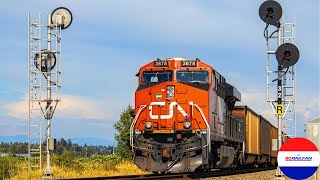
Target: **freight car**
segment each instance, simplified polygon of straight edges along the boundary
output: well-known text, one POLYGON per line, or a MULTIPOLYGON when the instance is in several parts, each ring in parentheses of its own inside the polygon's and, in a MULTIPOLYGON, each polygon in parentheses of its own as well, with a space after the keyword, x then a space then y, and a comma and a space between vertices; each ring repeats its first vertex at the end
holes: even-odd
POLYGON ((133 148, 135 164, 143 170, 157 172, 172 172, 201 171, 216 168, 234 168, 243 166, 276 165, 276 151, 272 151, 272 139, 276 139, 277 131, 267 120, 246 106, 235 106, 236 102, 241 100, 241 94, 235 87, 226 82, 225 78, 213 68, 198 59, 190 60, 179 58, 171 58, 164 60, 158 59, 142 66, 137 74, 139 85, 135 93, 135 117, 130 128, 130 144, 133 148))

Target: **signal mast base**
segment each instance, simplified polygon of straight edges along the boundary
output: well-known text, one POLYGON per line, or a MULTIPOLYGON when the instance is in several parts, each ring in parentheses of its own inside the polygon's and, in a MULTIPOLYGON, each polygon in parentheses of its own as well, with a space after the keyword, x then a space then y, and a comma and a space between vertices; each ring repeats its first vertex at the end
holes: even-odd
POLYGON ((274 180, 285 180, 285 176, 284 175, 280 169, 279 166, 278 166, 276 171, 274 180))
POLYGON ((45 170, 42 176, 42 179, 53 179, 53 172, 51 166, 46 166, 45 170))

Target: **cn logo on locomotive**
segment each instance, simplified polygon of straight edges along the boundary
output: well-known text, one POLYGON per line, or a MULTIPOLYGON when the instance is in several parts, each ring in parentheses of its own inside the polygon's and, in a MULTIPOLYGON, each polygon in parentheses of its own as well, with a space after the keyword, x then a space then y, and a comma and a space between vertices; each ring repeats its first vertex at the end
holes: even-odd
MULTIPOLYGON (((160 119, 171 119, 173 116, 173 109, 175 105, 177 106, 177 110, 184 116, 187 116, 187 114, 181 107, 177 102, 171 102, 169 105, 169 114, 167 115, 160 115, 160 119)), ((154 115, 152 110, 152 106, 164 106, 165 104, 165 102, 151 102, 149 106, 149 114, 151 119, 159 119, 159 115, 154 115)), ((189 102, 190 105, 193 105, 193 102, 189 102)))

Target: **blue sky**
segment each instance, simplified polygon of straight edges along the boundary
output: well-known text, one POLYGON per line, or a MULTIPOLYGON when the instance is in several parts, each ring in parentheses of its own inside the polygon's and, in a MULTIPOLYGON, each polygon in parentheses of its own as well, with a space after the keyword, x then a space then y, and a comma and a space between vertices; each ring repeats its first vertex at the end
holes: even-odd
MULTIPOLYGON (((270 105, 266 102, 265 87, 265 40, 263 36, 264 23, 260 19, 258 15, 258 8, 263 1, 251 0, 237 1, 231 0, 217 1, 163 0, 165 1, 95 0, 90 1, 62 0, 57 1, 31 0, 22 4, 21 1, 3 0, 0 9, 2 24, 0 31, 0 57, 2 61, 0 68, 0 135, 18 135, 27 133, 27 46, 27 13, 31 12, 34 17, 40 11, 44 17, 58 6, 65 6, 72 11, 74 18, 72 25, 67 29, 63 31, 63 79, 62 100, 52 122, 53 137, 96 137, 111 140, 114 134, 113 125, 121 112, 129 103, 133 104, 134 92, 137 86, 137 80, 135 76, 140 66, 156 58, 181 57, 193 59, 198 58, 211 65, 226 77, 227 81, 236 86, 243 96, 243 102, 275 123, 270 105)), ((304 136, 304 123, 320 115, 319 114, 319 0, 304 1, 298 0, 280 0, 284 11, 286 21, 292 21, 296 17, 297 44, 301 53, 301 58, 297 65, 297 113, 298 127, 297 131, 299 136, 304 136)))

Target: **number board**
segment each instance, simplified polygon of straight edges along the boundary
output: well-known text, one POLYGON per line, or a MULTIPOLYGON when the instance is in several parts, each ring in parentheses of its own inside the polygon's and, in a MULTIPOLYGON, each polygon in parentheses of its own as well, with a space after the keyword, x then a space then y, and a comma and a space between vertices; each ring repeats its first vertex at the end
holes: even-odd
POLYGON ((197 62, 193 60, 184 60, 186 61, 181 61, 181 66, 184 67, 196 67, 197 66, 197 62))
POLYGON ((154 67, 168 67, 168 61, 154 61, 154 67))

